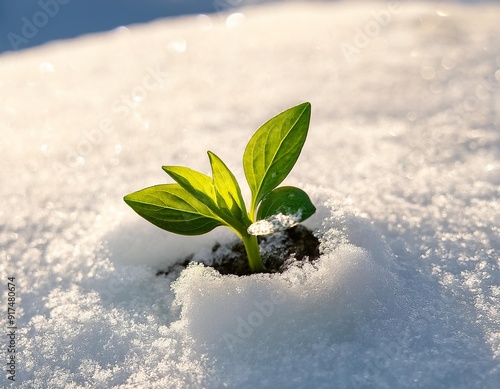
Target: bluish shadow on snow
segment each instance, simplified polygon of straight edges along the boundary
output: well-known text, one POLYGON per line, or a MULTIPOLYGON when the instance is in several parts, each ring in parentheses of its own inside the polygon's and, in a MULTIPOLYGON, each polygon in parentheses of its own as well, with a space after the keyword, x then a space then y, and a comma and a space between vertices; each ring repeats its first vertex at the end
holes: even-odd
POLYGON ((165 270, 183 261, 192 254, 205 250, 210 250, 216 242, 223 243, 236 236, 228 230, 219 228, 208 234, 193 237, 174 234, 165 231, 138 217, 134 212, 129 212, 119 228, 107 234, 104 238, 112 262, 116 265, 144 265, 159 270, 165 270))
POLYGON ((220 12, 229 12, 243 6, 264 1, 252 0, 21 0, 1 0, 0 5, 0 53, 13 50, 20 50, 37 46, 50 41, 72 38, 80 35, 111 30, 117 27, 146 22, 165 17, 172 17, 189 14, 210 14, 220 12))
POLYGON ((141 218, 133 212, 129 211, 121 221, 121 225, 107 234, 103 238, 103 248, 109 260, 109 269, 100 269, 100 275, 88 283, 89 291, 99 293, 101 304, 109 309, 116 308, 144 307, 147 312, 150 302, 161 296, 164 308, 159 316, 164 323, 169 322, 172 318, 169 312, 173 297, 170 291, 170 284, 179 274, 182 267, 176 266, 186 260, 190 255, 196 254, 201 257, 206 250, 209 254, 215 242, 224 243, 234 238, 234 234, 226 229, 219 228, 206 235, 193 237, 174 234, 162 230, 141 218), (156 275, 159 270, 172 272, 165 278, 156 275), (131 305, 135 299, 136 303, 131 305))

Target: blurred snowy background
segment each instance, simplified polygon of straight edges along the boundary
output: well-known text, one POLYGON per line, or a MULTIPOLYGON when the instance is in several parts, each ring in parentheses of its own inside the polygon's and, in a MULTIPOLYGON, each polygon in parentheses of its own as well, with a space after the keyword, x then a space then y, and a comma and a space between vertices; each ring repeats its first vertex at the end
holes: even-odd
MULTIPOLYGON (((133 2, 57 0, 57 13, 53 1, 1 1, 0 108, 0 246, 1 306, 7 307, 7 277, 15 277, 17 292, 17 355, 15 388, 495 388, 500 380, 500 24, 500 6, 494 2, 275 2, 245 7, 250 2, 156 1, 133 2), (196 265, 165 278, 155 273, 192 253, 202 260, 214 244, 233 238, 221 229, 202 237, 182 237, 163 232, 138 217, 121 199, 127 192, 169 181, 160 165, 185 165, 208 173, 207 149, 216 152, 244 183, 241 159, 246 143, 258 126, 280 111, 307 100, 313 108, 310 132, 300 159, 286 182, 306 189, 319 211, 306 224, 321 237, 323 255, 315 267, 293 268, 283 274, 222 278, 209 268, 196 265), (176 17, 129 25, 166 16, 176 17), (14 51, 12 38, 21 44, 14 51)), ((10 385, 7 372, 2 372, 0 385, 10 385)))

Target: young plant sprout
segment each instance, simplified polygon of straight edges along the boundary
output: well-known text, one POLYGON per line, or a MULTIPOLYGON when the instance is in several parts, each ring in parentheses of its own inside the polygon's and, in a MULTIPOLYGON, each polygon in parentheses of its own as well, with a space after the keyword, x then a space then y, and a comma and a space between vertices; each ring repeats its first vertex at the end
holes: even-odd
POLYGON ((240 188, 233 174, 217 155, 208 151, 212 172, 212 177, 186 167, 178 166, 162 166, 163 170, 177 183, 152 186, 124 196, 124 201, 138 214, 158 227, 170 232, 185 235, 200 235, 208 232, 219 226, 225 226, 233 230, 243 241, 251 270, 256 273, 264 270, 257 239, 257 235, 265 235, 288 229, 310 217, 316 210, 308 196, 302 189, 289 186, 277 187, 288 175, 298 158, 306 138, 310 121, 311 103, 303 103, 279 114, 262 125, 252 137, 246 147, 243 158, 244 172, 251 191, 251 201, 248 210, 243 199, 240 188))

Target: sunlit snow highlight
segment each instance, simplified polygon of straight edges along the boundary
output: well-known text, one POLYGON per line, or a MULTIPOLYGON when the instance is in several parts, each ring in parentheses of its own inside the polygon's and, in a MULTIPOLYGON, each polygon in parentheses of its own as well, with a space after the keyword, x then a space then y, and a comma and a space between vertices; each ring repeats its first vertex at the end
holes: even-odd
POLYGON ((300 210, 297 214, 289 215, 291 214, 284 214, 280 213, 269 217, 265 219, 257 221, 248 227, 247 232, 252 235, 266 235, 286 230, 298 224, 301 219, 302 213, 300 210))

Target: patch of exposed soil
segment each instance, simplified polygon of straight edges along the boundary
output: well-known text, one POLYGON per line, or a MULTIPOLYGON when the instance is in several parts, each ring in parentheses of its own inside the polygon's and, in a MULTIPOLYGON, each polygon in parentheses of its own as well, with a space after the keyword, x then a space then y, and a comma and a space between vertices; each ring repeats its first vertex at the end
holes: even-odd
MULTIPOLYGON (((283 272, 290 262, 303 261, 307 261, 312 262, 319 258, 319 240, 313 235, 312 231, 301 225, 298 225, 283 232, 261 237, 259 237, 259 245, 266 273, 272 273, 283 272)), ((213 246, 211 256, 205 263, 213 267, 223 275, 232 274, 240 276, 252 274, 248 262, 247 257, 243 243, 239 239, 230 243, 222 245, 218 243, 213 246)), ((185 267, 192 261, 193 255, 182 259, 176 267, 180 266, 185 267)), ((165 275, 174 269, 169 269, 162 271, 158 271, 156 275, 165 275)))

